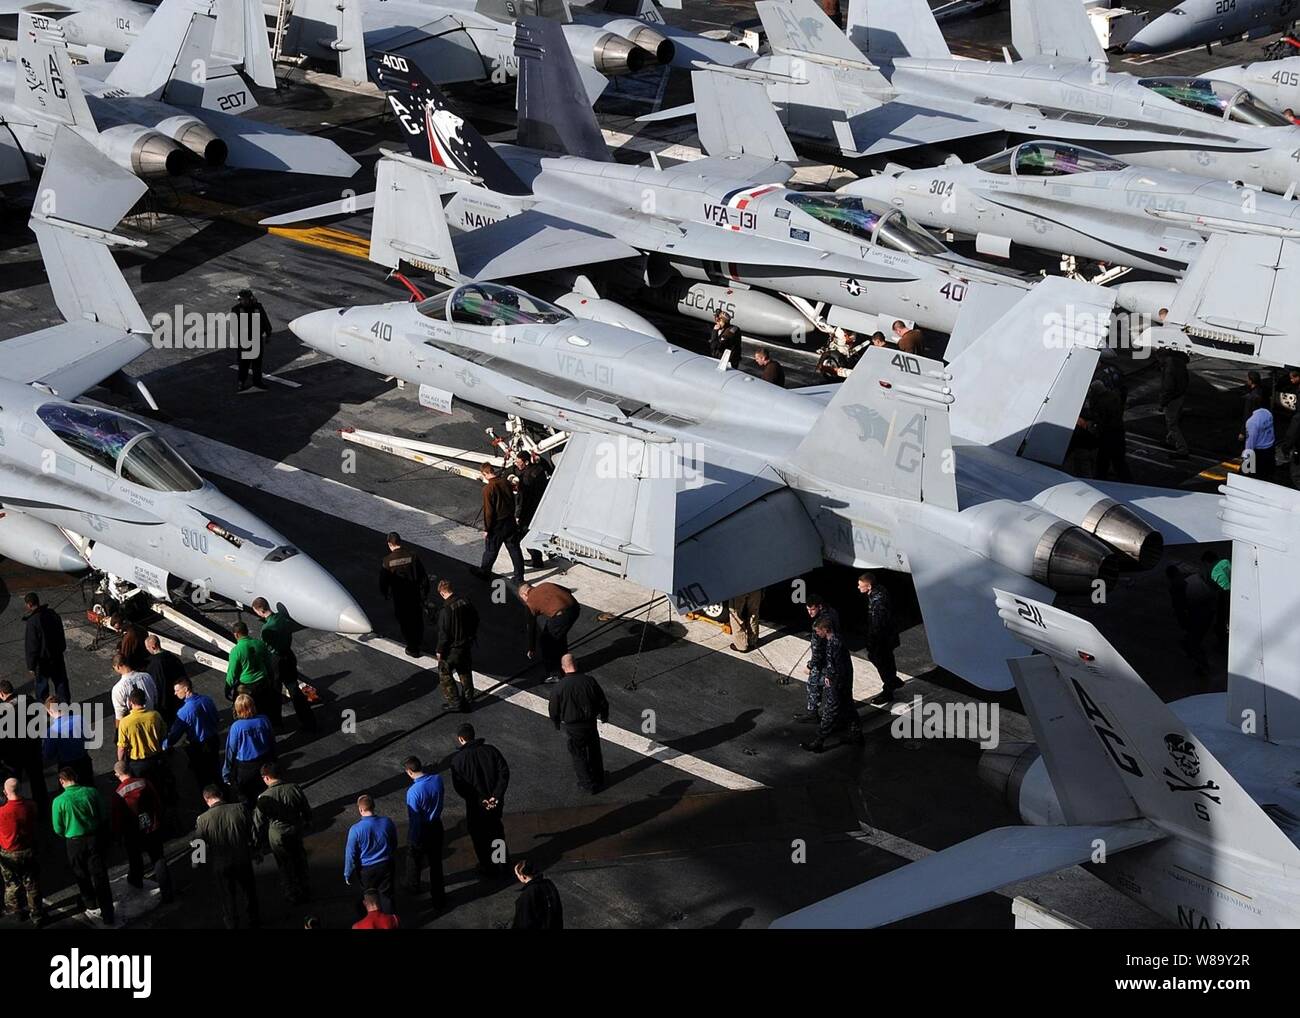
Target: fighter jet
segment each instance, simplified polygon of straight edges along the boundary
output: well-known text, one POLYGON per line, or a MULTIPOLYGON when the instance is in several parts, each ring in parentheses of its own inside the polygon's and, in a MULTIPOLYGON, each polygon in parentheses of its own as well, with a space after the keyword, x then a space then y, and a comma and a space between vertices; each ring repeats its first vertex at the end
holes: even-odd
POLYGON ((1240 38, 1255 39, 1289 28, 1300 13, 1300 0, 1182 0, 1177 5, 1142 28, 1124 47, 1125 52, 1132 54, 1168 53, 1174 50, 1204 45, 1209 49, 1211 43, 1235 41, 1240 38))
POLYGON ((101 571, 161 598, 181 593, 200 601, 213 597, 247 605, 256 595, 283 606, 301 625, 331 631, 362 634, 371 628, 361 607, 324 569, 269 526, 202 479, 148 422, 77 399, 100 382, 124 383, 123 369, 151 347, 151 328, 109 252, 111 247, 143 244, 109 232, 143 194, 147 186, 108 161, 74 132, 57 129, 31 221, 63 323, 0 343, 0 554, 36 568, 61 572, 101 571))
POLYGON ((1300 924, 1300 797, 1294 778, 1300 767, 1300 687, 1294 662, 1300 645, 1295 625, 1295 573, 1300 564, 1300 493, 1256 479, 1229 476, 1222 505, 1223 533, 1233 539, 1231 628, 1228 693, 1200 694, 1165 705, 1090 623, 1031 598, 999 590, 996 605, 1009 632, 1038 654, 1009 661, 1037 746, 1003 745, 981 758, 980 773, 1031 826, 994 829, 775 921, 773 927, 876 927, 1077 864, 1165 918, 1185 928, 1294 928, 1300 924))
MULTIPOLYGON (((1274 252, 1293 247, 1300 236, 1300 205, 1288 198, 1180 172, 1129 165, 1116 157, 1061 142, 1027 142, 969 165, 956 162, 921 170, 898 169, 845 185, 839 193, 857 195, 880 206, 899 208, 914 222, 974 237, 980 253, 1009 258, 1012 244, 1143 269, 1165 275, 1181 275, 1206 252, 1208 237, 1254 238, 1274 252)), ((1255 301, 1273 305, 1265 315, 1278 323, 1285 321, 1286 286, 1243 289, 1245 259, 1235 268, 1223 268, 1224 259, 1216 256, 1219 266, 1200 287, 1157 282, 1130 285, 1130 294, 1144 293, 1141 304, 1171 309, 1181 289, 1202 293, 1212 289, 1235 302, 1237 322, 1249 321, 1255 301)), ((1218 330, 1193 329, 1186 334, 1186 350, 1215 357, 1282 366, 1300 360, 1300 335, 1292 325, 1249 333, 1241 328, 1240 342, 1224 343, 1222 322, 1218 330)))
MULTIPOLYGON (((372 234, 371 259, 395 268, 402 261, 428 270, 491 279, 632 260, 638 277, 654 286, 675 279, 740 287, 770 301, 773 293, 793 298, 807 315, 768 316, 780 329, 793 320, 799 333, 823 322, 867 333, 901 320, 950 334, 964 301, 973 293, 1007 308, 1033 283, 961 259, 901 213, 848 196, 790 190, 782 185, 793 174, 789 165, 751 154, 714 157, 670 167, 621 165, 613 162, 594 117, 582 98, 575 68, 555 22, 522 18, 516 30, 520 57, 519 126, 515 145, 489 145, 414 68, 404 77, 382 74, 395 110, 430 188, 451 195, 447 208, 454 224, 466 230, 455 243, 455 264, 437 260, 425 243, 428 224, 404 201, 386 201, 382 185, 372 234)), ((732 297, 738 308, 750 303, 749 293, 732 297)))
POLYGON ((236 75, 209 80, 200 72, 211 58, 214 20, 208 0, 164 0, 135 45, 121 61, 93 69, 105 75, 101 81, 73 68, 58 22, 24 11, 19 14, 18 62, 0 64, 0 95, 12 93, 12 100, 0 99, 0 114, 6 129, 0 132, 0 184, 22 182, 43 162, 57 128, 63 125, 82 137, 113 162, 146 179, 181 172, 196 164, 341 176, 352 176, 360 166, 332 141, 222 112, 220 107, 238 108, 249 96, 247 85, 236 75))
MULTIPOLYGON (((308 346, 368 370, 420 384, 433 406, 460 399, 573 433, 525 542, 668 593, 683 612, 797 576, 828 561, 912 573, 935 662, 982 687, 1006 688, 1009 639, 997 623, 990 594, 994 584, 1041 600, 1111 579, 1121 561, 1148 568, 1160 558, 1163 541, 1200 541, 1216 534, 1213 496, 1073 479, 1048 465, 1064 456, 1111 321, 1114 293, 1077 281, 1050 277, 968 341, 948 365, 873 346, 843 385, 790 392, 646 335, 583 319, 512 287, 478 280, 420 302, 318 311, 292 321, 290 328, 308 346), (755 534, 780 536, 756 556, 743 551, 755 534)), ((447 267, 458 260, 435 188, 416 164, 406 158, 381 164, 378 198, 422 225, 420 260, 447 267)), ((526 273, 532 259, 505 251, 501 262, 526 273)), ((593 246, 597 241, 571 237, 569 247, 593 246)))
MULTIPOLYGON (((514 23, 520 15, 555 17, 579 67, 587 99, 593 103, 607 86, 609 77, 629 74, 657 65, 687 66, 699 60, 726 65, 744 60, 749 51, 666 25, 655 0, 605 0, 588 4, 564 4, 551 0, 437 0, 296 0, 282 43, 282 53, 337 63, 339 76, 356 83, 370 80, 380 66, 402 74, 415 67, 438 84, 489 80, 502 85, 517 75, 514 23)), ((680 0, 662 6, 680 7, 680 0)))
MULTIPOLYGON (((1237 85, 1210 79, 1163 76, 1137 77, 1111 70, 1077 0, 1011 0, 1012 32, 1019 62, 954 59, 924 0, 850 0, 847 39, 811 0, 759 0, 757 6, 774 53, 751 62, 743 70, 785 75, 766 87, 791 136, 808 146, 851 159, 868 160, 887 154, 974 144, 1047 138, 1092 147, 1131 162, 1252 184, 1283 194, 1300 178, 1294 153, 1300 150, 1300 129, 1237 85)), ((659 119, 680 112, 660 111, 659 119)))
MULTIPOLYGON (((94 64, 118 61, 139 36, 157 9, 154 5, 131 0, 10 0, 0 4, 0 15, 15 15, 24 10, 57 20, 73 57, 94 64)), ((217 18, 213 48, 214 62, 207 68, 208 79, 216 77, 223 68, 241 68, 257 86, 276 88, 268 34, 261 0, 216 0, 217 18)), ((254 103, 239 106, 239 112, 246 112, 254 103)))

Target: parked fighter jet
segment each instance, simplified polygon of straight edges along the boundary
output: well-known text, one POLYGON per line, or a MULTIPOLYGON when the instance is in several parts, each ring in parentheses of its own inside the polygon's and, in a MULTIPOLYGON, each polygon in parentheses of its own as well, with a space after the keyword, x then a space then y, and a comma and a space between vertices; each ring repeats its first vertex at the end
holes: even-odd
POLYGON ((278 533, 198 476, 147 422, 75 400, 104 379, 123 380, 122 369, 151 347, 151 328, 109 252, 110 247, 142 245, 109 232, 145 192, 145 185, 108 161, 75 133, 57 129, 31 221, 63 323, 0 343, 0 554, 39 569, 77 573, 91 566, 162 598, 181 589, 247 604, 257 595, 284 606, 299 624, 331 631, 362 634, 371 628, 360 606, 327 572, 278 533))
MULTIPOLYGON (((0 15, 15 15, 24 10, 57 20, 74 58, 95 64, 119 60, 143 31, 158 7, 135 0, 8 0, 0 3, 0 15)), ((221 66, 240 67, 256 85, 272 89, 276 85, 262 0, 216 0, 217 19, 213 49, 215 67, 208 67, 208 78, 214 78, 221 66)), ((252 105, 239 106, 239 112, 246 112, 252 105)))
POLYGON ((337 62, 339 76, 359 84, 374 76, 379 65, 402 74, 415 67, 438 84, 489 80, 503 84, 518 73, 514 50, 514 21, 521 15, 544 15, 563 23, 563 36, 578 63, 587 98, 593 102, 607 86, 609 77, 633 73, 656 64, 687 66, 698 59, 721 64, 737 63, 750 55, 747 50, 665 25, 656 0, 618 0, 568 5, 551 0, 437 0, 296 0, 282 44, 282 53, 337 62))
POLYGON ((873 928, 1076 864, 1173 922, 1188 928, 1293 928, 1300 924, 1300 797, 1294 778, 1300 767, 1300 689, 1295 664, 1297 650, 1295 573, 1300 564, 1300 493, 1256 479, 1229 476, 1223 508, 1223 531, 1234 540, 1229 692, 1197 695, 1165 705, 1090 623, 1020 594, 997 592, 997 608, 1008 630, 1038 654, 1008 662, 1038 745, 1003 745, 981 759, 980 771, 1031 826, 997 828, 782 918, 773 927, 873 928))
POLYGON ((1240 38, 1255 39, 1286 29, 1294 23, 1300 11, 1300 0, 1182 0, 1174 8, 1156 18, 1138 32, 1123 48, 1130 54, 1168 53, 1174 50, 1219 42, 1235 41, 1240 38))
POLYGON ((239 103, 249 90, 237 75, 210 81, 201 72, 211 57, 214 20, 208 0, 164 0, 134 47, 120 62, 97 69, 108 71, 102 81, 73 69, 59 25, 45 16, 19 13, 18 63, 0 63, 0 95, 12 89, 13 100, 0 100, 0 184, 21 182, 43 161, 57 128, 64 125, 87 140, 112 161, 144 178, 176 173, 197 162, 243 168, 350 177, 360 166, 332 141, 221 112, 217 107, 239 103))
POLYGON ((668 168, 614 164, 586 102, 557 24, 541 19, 521 19, 517 28, 520 59, 519 126, 516 145, 490 146, 413 67, 405 77, 383 73, 391 102, 428 179, 424 186, 452 194, 448 209, 455 225, 468 230, 456 241, 456 264, 440 263, 424 249, 427 224, 399 204, 376 214, 371 257, 394 268, 399 262, 488 279, 634 259, 639 277, 654 286, 674 278, 742 287, 797 298, 812 322, 821 325, 820 305, 829 324, 869 332, 899 319, 951 333, 963 302, 971 292, 1007 307, 1032 284, 960 259, 903 215, 849 196, 788 190, 782 185, 793 173, 789 166, 751 155, 705 159, 668 168))
POLYGON ((798 80, 772 81, 766 88, 792 137, 842 156, 863 159, 913 149, 994 140, 1002 148, 1010 141, 1045 138, 1086 145, 1137 163, 1249 183, 1283 194, 1300 178, 1295 155, 1300 149, 1300 129, 1237 85, 1207 79, 1158 76, 1140 78, 1111 70, 1077 0, 1011 0, 1013 40, 1021 58, 1017 63, 954 59, 924 0, 851 0, 846 38, 811 0, 759 0, 757 6, 774 53, 745 66, 798 80))
MULTIPOLYGON (((901 170, 852 182, 840 190, 880 205, 900 208, 912 221, 975 237, 979 252, 1008 258, 1012 244, 1139 268, 1167 275, 1182 275, 1207 249, 1207 237, 1255 237, 1274 252, 1300 239, 1300 204, 1286 198, 1175 171, 1130 166, 1117 158, 1066 143, 1028 142, 970 165, 953 163, 922 170, 901 170)), ((1280 366, 1300 361, 1300 333, 1288 322, 1283 329, 1264 329, 1237 343, 1223 343, 1221 335, 1194 329, 1187 334, 1189 352, 1280 366)), ((1253 301, 1271 302, 1277 286, 1253 291, 1242 287, 1244 263, 1205 285, 1231 297, 1237 308, 1236 322, 1248 322, 1253 301)), ((1144 305, 1172 308, 1180 289, 1178 283, 1131 284, 1131 292, 1145 292, 1144 305)), ((1276 300, 1283 302, 1292 277, 1286 276, 1276 300)), ((1281 306, 1271 309, 1272 318, 1281 322, 1281 306)))
MULTIPOLYGON (((1062 459, 1110 323, 1114 293, 1076 281, 1051 277, 966 344, 950 365, 872 347, 844 385, 788 392, 654 338, 575 317, 522 291, 478 281, 420 302, 320 311, 297 318, 290 327, 308 346, 370 370, 420 383, 441 406, 459 398, 573 433, 526 541, 667 593, 685 611, 799 575, 824 562, 908 571, 914 578, 934 661, 983 687, 1006 688, 1009 639, 996 623, 990 592, 994 584, 1040 599, 1110 578, 1121 557, 1147 568, 1160 557, 1162 541, 1202 540, 1216 531, 1212 496, 1074 479, 1045 465, 1062 459), (753 534, 781 534, 757 556, 739 551, 753 534)), ((419 261, 448 268, 459 262, 434 184, 413 160, 389 160, 380 165, 377 217, 402 214, 422 227, 419 261)), ((533 258, 506 250, 495 255, 502 270, 528 272, 533 258)), ((609 242, 570 234, 569 248, 609 242)), ((539 234, 557 228, 539 221, 539 234)))

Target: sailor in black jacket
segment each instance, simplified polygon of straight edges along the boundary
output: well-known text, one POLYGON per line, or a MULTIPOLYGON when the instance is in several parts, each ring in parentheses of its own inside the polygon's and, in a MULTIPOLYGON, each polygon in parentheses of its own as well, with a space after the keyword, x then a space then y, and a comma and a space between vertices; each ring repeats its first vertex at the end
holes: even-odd
POLYGON ((568 747, 573 760, 579 787, 593 795, 603 788, 605 778, 597 721, 608 721, 609 705, 604 693, 594 677, 577 671, 575 659, 572 654, 565 654, 561 661, 563 677, 550 699, 549 714, 556 729, 564 731, 568 738, 568 747))
POLYGON ((500 751, 477 738, 473 726, 467 723, 458 727, 457 734, 458 749, 450 759, 450 769, 453 787, 465 800, 467 826, 478 861, 479 874, 485 876, 501 876, 508 872, 503 823, 504 799, 510 777, 508 764, 500 751))

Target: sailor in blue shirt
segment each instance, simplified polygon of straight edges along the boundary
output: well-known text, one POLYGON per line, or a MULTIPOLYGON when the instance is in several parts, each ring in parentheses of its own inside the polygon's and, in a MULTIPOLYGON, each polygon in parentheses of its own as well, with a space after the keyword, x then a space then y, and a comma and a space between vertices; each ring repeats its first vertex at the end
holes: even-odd
POLYGON ((173 748, 182 737, 186 738, 185 753, 197 787, 201 790, 209 785, 222 785, 219 743, 219 720, 217 710, 211 698, 195 692, 189 677, 181 676, 173 684, 173 690, 181 702, 170 730, 164 742, 164 748, 173 748))
POLYGON ((403 763, 404 771, 411 782, 406 798, 408 818, 408 848, 409 868, 406 888, 413 895, 419 895, 423 867, 428 864, 430 875, 430 896, 434 905, 440 907, 444 900, 444 887, 442 862, 444 829, 441 817, 444 801, 443 781, 437 773, 426 773, 418 757, 410 756, 403 763))
POLYGON ((42 743, 42 754, 45 762, 55 762, 57 768, 70 767, 77 771, 80 783, 94 786, 93 766, 86 744, 87 728, 85 723, 87 719, 78 715, 66 704, 47 703, 46 708, 51 720, 42 743))
POLYGON ((357 808, 360 818, 349 830, 345 853, 344 879, 347 884, 357 884, 363 892, 374 889, 379 895, 381 911, 394 915, 394 870, 397 841, 397 830, 392 820, 374 815, 374 800, 370 795, 364 794, 357 799, 357 808))

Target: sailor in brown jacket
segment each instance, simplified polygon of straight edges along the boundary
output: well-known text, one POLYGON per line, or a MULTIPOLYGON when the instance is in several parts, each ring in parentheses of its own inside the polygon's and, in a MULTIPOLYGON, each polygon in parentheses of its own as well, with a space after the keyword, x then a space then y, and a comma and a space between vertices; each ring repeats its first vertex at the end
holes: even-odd
POLYGON ((524 567, 516 516, 515 495, 508 480, 500 475, 496 467, 485 462, 480 468, 485 485, 482 498, 483 534, 485 541, 483 557, 479 569, 470 571, 482 580, 492 576, 492 568, 504 543, 513 567, 513 579, 517 584, 524 581, 524 567))

